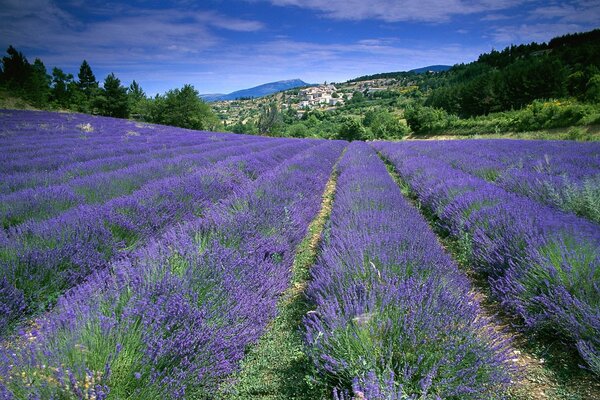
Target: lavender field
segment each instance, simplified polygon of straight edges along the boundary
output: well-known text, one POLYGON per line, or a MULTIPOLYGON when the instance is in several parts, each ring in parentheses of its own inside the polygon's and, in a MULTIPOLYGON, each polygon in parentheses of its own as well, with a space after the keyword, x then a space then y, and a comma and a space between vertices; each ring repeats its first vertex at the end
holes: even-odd
POLYGON ((594 398, 600 391, 600 143, 491 140, 457 141, 352 142, 315 139, 273 138, 190 130, 80 114, 0 110, 0 399, 141 399, 284 398, 387 399, 519 399, 536 398, 530 367, 520 362, 524 349, 517 337, 552 346, 572 358, 577 380, 567 384, 552 376, 562 399, 594 398), (278 326, 294 334, 283 340, 268 340, 278 326), (272 367, 266 374, 251 372, 254 364, 272 367))

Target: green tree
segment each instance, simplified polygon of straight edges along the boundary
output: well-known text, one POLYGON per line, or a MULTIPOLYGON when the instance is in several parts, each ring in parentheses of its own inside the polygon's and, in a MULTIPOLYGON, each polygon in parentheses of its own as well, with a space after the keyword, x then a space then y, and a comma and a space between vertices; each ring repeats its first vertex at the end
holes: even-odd
POLYGON ((250 121, 249 121, 245 123, 239 121, 231 127, 231 131, 235 133, 242 134, 257 134, 258 132, 257 126, 250 121))
POLYGON ((346 116, 341 119, 341 126, 339 127, 339 131, 336 138, 350 141, 357 140, 364 140, 366 135, 365 134, 365 130, 360 120, 355 117, 346 116))
POLYGON ((369 128, 370 133, 369 138, 372 139, 400 139, 407 133, 408 127, 401 123, 395 115, 385 110, 381 109, 381 110, 368 112, 363 119, 363 124, 369 128))
POLYGON ((95 75, 94 75, 90 66, 86 60, 84 60, 81 65, 78 75, 78 85, 80 89, 86 96, 86 97, 91 98, 98 86, 95 75))
POLYGON ((53 102, 57 105, 61 107, 69 107, 71 100, 71 96, 70 85, 73 81, 73 74, 67 74, 59 68, 54 67, 52 71, 51 92, 51 98, 53 102))
POLYGON ((273 135, 280 127, 282 120, 280 113, 275 102, 272 102, 262 107, 260 113, 258 121, 258 128, 260 133, 263 134, 273 135))
POLYGON ((449 116, 444 110, 420 105, 416 105, 406 108, 404 115, 408 125, 415 133, 437 131, 447 127, 449 116))
POLYGON ((46 67, 40 59, 36 58, 33 65, 31 66, 29 75, 25 85, 25 98, 30 101, 34 105, 38 107, 43 107, 47 105, 50 95, 50 88, 51 78, 47 73, 46 67))
POLYGON ((219 120, 208 105, 201 99, 198 92, 192 85, 186 84, 183 88, 179 89, 170 90, 163 96, 157 96, 153 101, 150 114, 151 122, 193 129, 216 130, 220 125, 219 120))
POLYGON ((129 115, 129 100, 127 94, 127 89, 121 85, 121 81, 112 73, 105 78, 102 90, 100 90, 98 95, 96 96, 95 103, 98 112, 102 115, 120 118, 127 118, 129 115))
POLYGON ((131 115, 135 118, 145 119, 145 117, 148 113, 148 99, 145 93, 139 84, 134 80, 133 81, 127 90, 127 93, 131 115))
POLYGON ((586 100, 591 102, 600 103, 600 74, 594 74, 589 80, 586 86, 586 100))
POLYGON ((302 138, 310 136, 310 132, 308 128, 305 124, 301 122, 296 123, 289 126, 288 127, 286 131, 286 136, 300 138, 302 138))
POLYGON ((94 99, 98 93, 98 84, 90 66, 85 59, 81 65, 78 75, 77 88, 78 93, 74 93, 74 102, 73 104, 78 111, 88 113, 93 111, 93 105, 96 103, 94 99))
POLYGON ((2 73, 0 76, 0 83, 1 83, 8 88, 14 90, 22 90, 24 87, 31 73, 31 66, 25 56, 20 52, 16 50, 12 45, 7 50, 7 56, 2 57, 2 73))

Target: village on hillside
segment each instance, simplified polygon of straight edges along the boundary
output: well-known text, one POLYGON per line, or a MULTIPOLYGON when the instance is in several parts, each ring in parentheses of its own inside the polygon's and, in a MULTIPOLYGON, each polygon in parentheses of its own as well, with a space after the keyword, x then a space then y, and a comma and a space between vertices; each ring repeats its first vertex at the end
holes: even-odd
POLYGON ((371 96, 377 93, 387 91, 405 92, 415 89, 414 82, 403 79, 373 79, 340 83, 327 83, 298 89, 293 89, 258 98, 218 101, 210 104, 215 112, 226 125, 233 125, 237 123, 245 123, 256 118, 261 107, 276 101, 279 110, 294 110, 299 119, 308 111, 319 109, 323 111, 333 111, 349 103, 357 92, 365 96, 371 96))

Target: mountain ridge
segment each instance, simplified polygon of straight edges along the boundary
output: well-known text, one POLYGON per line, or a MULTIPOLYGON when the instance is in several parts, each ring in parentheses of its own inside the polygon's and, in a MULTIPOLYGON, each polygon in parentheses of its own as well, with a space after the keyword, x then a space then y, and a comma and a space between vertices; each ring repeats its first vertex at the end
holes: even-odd
POLYGON ((288 80, 284 80, 266 83, 250 88, 236 91, 226 94, 200 94, 204 101, 211 102, 229 100, 234 100, 242 98, 253 98, 262 97, 285 90, 293 89, 298 87, 311 86, 311 84, 307 83, 300 79, 292 79, 288 80))

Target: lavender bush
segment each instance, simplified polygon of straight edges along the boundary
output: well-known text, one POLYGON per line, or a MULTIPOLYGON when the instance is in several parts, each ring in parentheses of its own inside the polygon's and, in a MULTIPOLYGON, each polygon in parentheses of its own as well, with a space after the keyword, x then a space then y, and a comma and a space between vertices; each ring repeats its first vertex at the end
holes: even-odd
POLYGON ((464 171, 487 180, 509 191, 523 195, 542 203, 550 205, 566 211, 575 213, 596 222, 600 223, 600 145, 596 143, 581 143, 569 141, 542 141, 480 140, 476 141, 463 140, 448 142, 417 142, 406 145, 423 155, 438 159, 464 171))
POLYGON ((581 218, 550 208, 532 200, 506 191, 484 180, 454 168, 440 160, 425 156, 410 145, 382 143, 372 145, 390 160, 424 206, 436 215, 444 228, 463 243, 474 268, 489 278, 491 288, 506 310, 522 317, 525 327, 555 335, 577 347, 590 368, 597 368, 600 348, 600 237, 600 226, 581 218))
POLYGON ((159 240, 153 240, 129 258, 113 263, 110 269, 95 273, 88 281, 67 293, 52 313, 35 321, 36 329, 23 332, 0 356, 0 392, 7 398, 82 398, 130 397, 154 399, 159 398, 209 398, 223 378, 235 369, 247 345, 258 338, 274 314, 277 297, 287 287, 294 249, 304 236, 307 226, 319 209, 320 197, 333 165, 345 144, 340 142, 326 142, 301 153, 242 186, 241 190, 208 210, 203 218, 172 228, 159 240))
POLYGON ((307 350, 316 367, 319 379, 334 387, 336 396, 375 399, 459 398, 488 399, 500 394, 509 381, 510 366, 507 361, 506 342, 497 335, 484 317, 466 279, 440 247, 434 234, 420 215, 405 199, 374 151, 364 143, 352 142, 341 163, 334 205, 321 256, 312 269, 308 295, 317 308, 305 318, 307 350))
POLYGON ((27 301, 29 312, 45 308, 63 291, 79 282, 96 269, 101 268, 111 260, 138 245, 170 225, 197 217, 203 213, 204 208, 220 198, 234 192, 244 182, 255 178, 285 159, 306 148, 307 144, 300 141, 289 143, 284 142, 248 146, 246 155, 233 157, 225 149, 223 153, 225 160, 181 177, 159 180, 128 196, 117 198, 100 207, 81 207, 54 219, 35 223, 26 223, 9 231, 8 242, 5 250, 11 255, 0 261, 0 265, 17 292, 22 292, 27 301))

